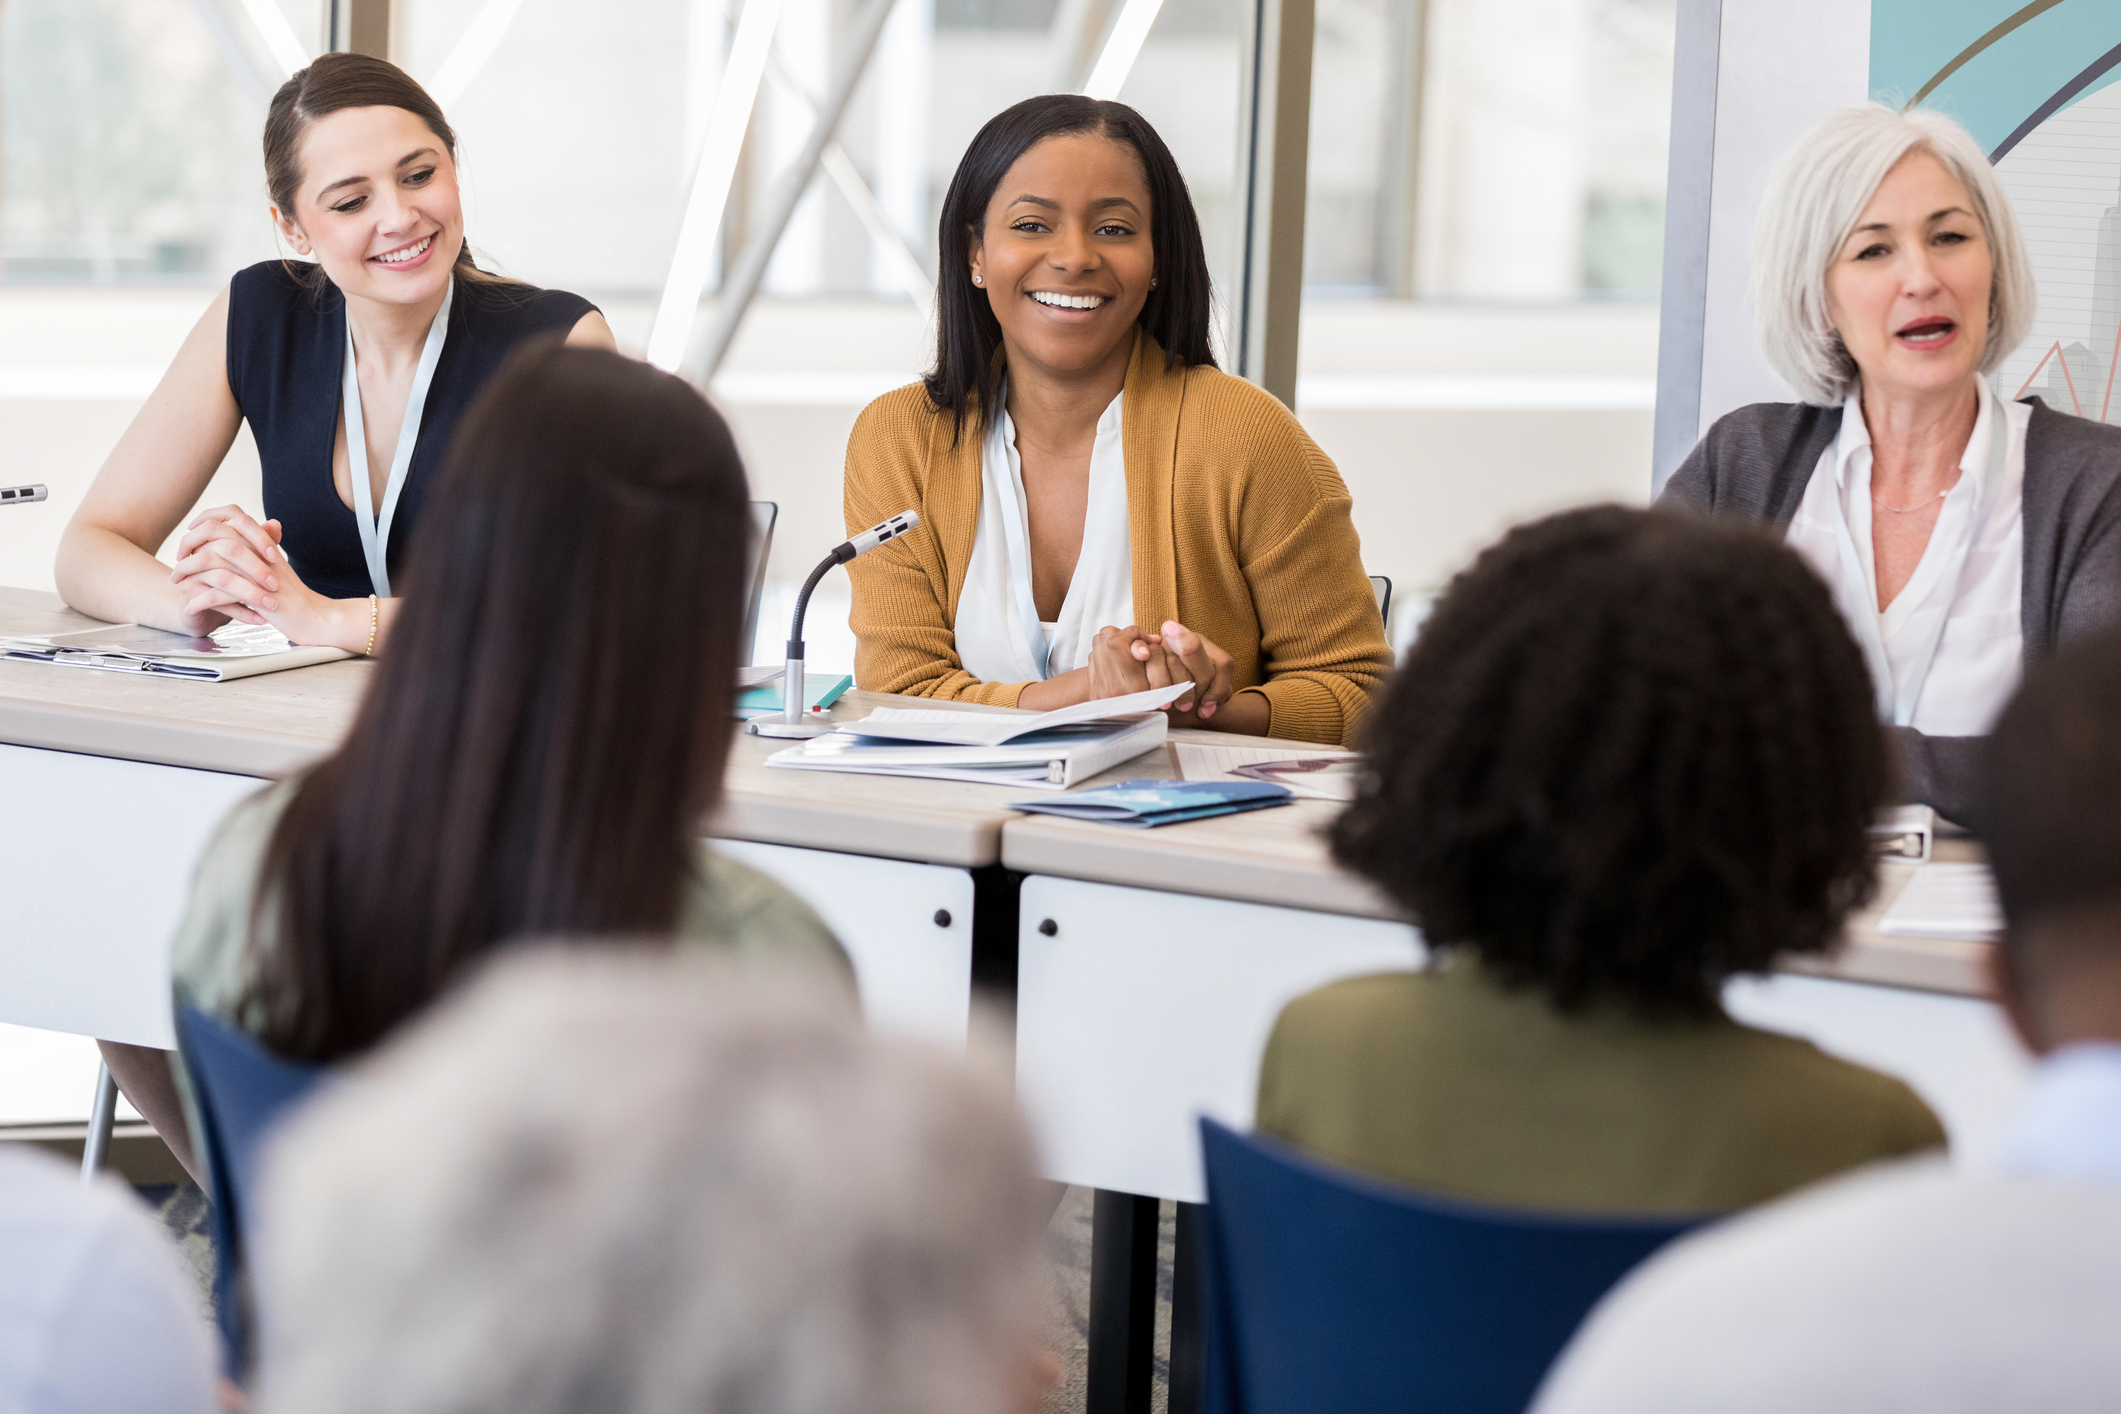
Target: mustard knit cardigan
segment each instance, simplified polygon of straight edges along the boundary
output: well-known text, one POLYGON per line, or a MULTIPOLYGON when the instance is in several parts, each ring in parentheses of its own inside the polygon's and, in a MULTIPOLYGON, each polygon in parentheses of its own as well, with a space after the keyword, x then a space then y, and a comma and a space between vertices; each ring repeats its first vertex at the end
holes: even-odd
MULTIPOLYGON (((1204 634, 1234 657, 1234 685, 1267 698, 1275 738, 1350 744, 1372 691, 1391 669, 1391 657, 1351 519, 1351 499, 1334 465, 1277 399, 1250 383, 1203 366, 1167 369, 1163 350, 1139 332, 1123 390, 1122 425, 1136 623, 1152 632, 1169 619, 1204 634)), ((1026 683, 985 683, 965 671, 955 650, 953 626, 974 542, 982 490, 982 438, 971 420, 953 446, 951 421, 916 383, 878 398, 860 414, 848 445, 843 505, 850 534, 911 506, 919 512, 923 528, 900 542, 851 562, 857 683, 866 690, 1015 706, 1026 683)))

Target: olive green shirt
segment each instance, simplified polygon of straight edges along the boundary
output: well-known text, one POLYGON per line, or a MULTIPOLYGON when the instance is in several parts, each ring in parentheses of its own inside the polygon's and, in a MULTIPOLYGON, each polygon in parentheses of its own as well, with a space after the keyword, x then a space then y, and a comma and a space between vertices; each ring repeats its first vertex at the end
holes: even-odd
MULTIPOLYGON (((198 865, 190 897, 173 943, 172 970, 177 999, 253 1033, 265 1029, 273 1001, 258 993, 250 937, 254 901, 266 848, 295 787, 292 780, 278 783, 240 802, 216 830, 198 865)), ((680 943, 725 948, 741 956, 812 962, 845 980, 851 992, 854 977, 847 955, 816 913, 779 884, 701 844, 673 931, 680 943)), ((269 909, 257 919, 269 948, 274 917, 269 909)))
POLYGON ((1928 1107, 1902 1082, 1822 1052, 1807 1041, 1742 1026, 1726 1017, 1651 1021, 1612 1001, 1564 1015, 1535 991, 1506 989, 1468 953, 1419 971, 1353 978, 1301 996, 1283 1011, 1268 1043, 1260 1080, 1257 1128, 1322 1158, 1436 1194, 1542 1210, 1650 1214, 1711 1213, 1741 1208, 1870 1161, 1945 1145, 1945 1133, 1928 1107))

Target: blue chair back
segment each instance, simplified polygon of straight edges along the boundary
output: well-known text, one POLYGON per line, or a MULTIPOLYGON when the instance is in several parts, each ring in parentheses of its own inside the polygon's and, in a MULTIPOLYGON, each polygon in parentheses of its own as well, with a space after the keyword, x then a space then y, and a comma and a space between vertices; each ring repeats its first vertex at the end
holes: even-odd
POLYGON ((326 1073, 325 1068, 285 1061, 270 1054, 250 1036, 192 1007, 179 1007, 176 1019, 179 1047, 191 1084, 195 1111, 201 1132, 194 1136, 195 1150, 205 1157, 211 1186, 213 1233, 216 1252, 215 1304, 223 1345, 224 1366, 230 1378, 240 1383, 248 1367, 249 1310, 244 1271, 246 1244, 263 1143, 277 1120, 315 1087, 326 1073))
POLYGON ((1203 1214, 1205 1406, 1209 1414, 1378 1413, 1520 1414, 1584 1315, 1622 1274, 1701 1218, 1605 1220, 1533 1213, 1435 1199, 1332 1168, 1279 1145, 1201 1121, 1209 1204, 1203 1214))

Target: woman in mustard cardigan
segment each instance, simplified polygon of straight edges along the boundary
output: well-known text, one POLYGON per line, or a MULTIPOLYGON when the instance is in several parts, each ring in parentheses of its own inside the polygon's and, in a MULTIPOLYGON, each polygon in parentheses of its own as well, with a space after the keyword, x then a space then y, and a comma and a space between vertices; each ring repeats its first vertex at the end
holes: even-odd
POLYGON ((1210 283, 1197 220, 1177 164, 1151 126, 1124 104, 1054 94, 1021 102, 987 123, 963 157, 941 212, 938 358, 931 374, 865 408, 850 439, 844 488, 847 523, 857 530, 912 506, 927 532, 851 563, 859 685, 870 690, 1043 709, 1189 680, 1197 688, 1172 706, 1173 723, 1331 744, 1347 742, 1392 661, 1362 562, 1347 491, 1332 463, 1272 395, 1217 370, 1208 342, 1210 283))

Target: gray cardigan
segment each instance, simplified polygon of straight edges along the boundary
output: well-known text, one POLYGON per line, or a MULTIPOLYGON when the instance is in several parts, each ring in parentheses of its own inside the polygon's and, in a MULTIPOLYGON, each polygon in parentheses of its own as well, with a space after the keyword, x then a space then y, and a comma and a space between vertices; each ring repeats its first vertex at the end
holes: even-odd
MULTIPOLYGON (((2034 396, 2028 430, 2023 495, 2023 570, 2021 622, 2026 660, 2041 658, 2067 639, 2121 622, 2121 429, 2056 412, 2034 396)), ((1718 420, 1667 483, 1659 503, 1786 528, 1793 518, 1821 456, 1838 435, 1843 409, 1764 402, 1739 409, 1718 420)), ((1983 737, 1930 737, 1906 728, 1891 729, 1901 754, 1903 799, 1930 804, 1953 821, 1972 819, 1983 737)))

